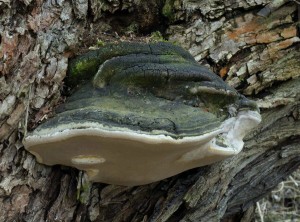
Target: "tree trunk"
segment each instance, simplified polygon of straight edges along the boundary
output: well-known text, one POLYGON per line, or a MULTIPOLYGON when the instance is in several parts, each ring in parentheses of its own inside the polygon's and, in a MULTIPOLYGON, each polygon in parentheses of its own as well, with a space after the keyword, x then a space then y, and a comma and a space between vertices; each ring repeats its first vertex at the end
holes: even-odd
POLYGON ((300 58, 298 21, 300 14, 296 1, 272 0, 253 1, 249 0, 232 1, 152 0, 145 1, 113 0, 89 1, 85 0, 59 1, 25 0, 19 1, 1 0, 0 5, 1 22, 0 55, 0 154, 0 221, 206 221, 233 220, 250 221, 254 203, 267 193, 300 165, 300 58), (81 53, 103 41, 147 41, 155 37, 146 35, 158 30, 170 41, 174 41, 190 51, 200 63, 209 67, 242 93, 256 100, 260 106, 263 120, 259 126, 247 136, 244 150, 238 155, 212 165, 190 170, 162 181, 143 186, 128 187, 100 184, 93 184, 84 204, 77 197, 78 170, 59 166, 49 167, 37 163, 32 155, 22 148, 22 139, 27 127, 30 131, 42 120, 49 117, 57 104, 61 103, 63 99, 62 93, 68 64, 68 58, 81 53))

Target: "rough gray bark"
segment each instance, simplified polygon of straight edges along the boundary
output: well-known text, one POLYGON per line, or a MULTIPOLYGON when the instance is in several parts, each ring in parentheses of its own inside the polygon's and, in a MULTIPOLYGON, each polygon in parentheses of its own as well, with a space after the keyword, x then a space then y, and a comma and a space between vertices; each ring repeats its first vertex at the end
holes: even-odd
POLYGON ((62 0, 56 1, 27 0, 19 1, 1 0, 0 5, 0 27, 1 33, 0 44, 0 139, 0 221, 181 221, 215 221, 233 218, 249 222, 253 204, 297 168, 300 164, 300 64, 299 33, 296 28, 299 17, 299 8, 295 2, 280 1, 283 5, 279 8, 269 6, 273 11, 268 15, 262 11, 270 1, 266 0, 256 1, 247 0, 229 1, 154 0, 150 1, 66 1, 62 0), (212 165, 192 170, 162 181, 145 186, 133 187, 125 187, 101 184, 93 184, 86 205, 76 199, 78 171, 70 168, 57 166, 49 167, 36 163, 32 155, 24 150, 21 140, 25 131, 24 126, 27 120, 29 129, 33 129, 39 121, 48 117, 57 104, 61 102, 61 94, 69 57, 78 54, 101 41, 120 41, 124 39, 138 41, 148 41, 142 34, 138 38, 135 33, 146 33, 160 29, 170 40, 175 41, 190 51, 200 63, 208 66, 241 92, 257 100, 262 112, 263 121, 257 129, 247 136, 245 149, 237 156, 212 165))

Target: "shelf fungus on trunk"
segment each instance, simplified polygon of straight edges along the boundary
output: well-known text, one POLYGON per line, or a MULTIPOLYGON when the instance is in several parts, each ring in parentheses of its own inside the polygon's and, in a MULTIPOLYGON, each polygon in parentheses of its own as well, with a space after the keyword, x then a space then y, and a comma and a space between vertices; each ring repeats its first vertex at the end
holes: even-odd
POLYGON ((140 185, 149 183, 169 177, 189 169, 213 163, 239 153, 243 147, 243 137, 260 122, 261 118, 255 102, 249 100, 228 85, 218 76, 206 68, 198 64, 190 54, 179 47, 168 43, 145 44, 139 43, 121 43, 119 44, 109 44, 97 50, 91 51, 70 61, 68 73, 68 84, 74 86, 80 84, 78 88, 58 110, 56 116, 48 120, 26 136, 24 142, 26 149, 35 155, 39 162, 49 165, 60 164, 74 167, 86 171, 91 181, 122 185, 140 185))

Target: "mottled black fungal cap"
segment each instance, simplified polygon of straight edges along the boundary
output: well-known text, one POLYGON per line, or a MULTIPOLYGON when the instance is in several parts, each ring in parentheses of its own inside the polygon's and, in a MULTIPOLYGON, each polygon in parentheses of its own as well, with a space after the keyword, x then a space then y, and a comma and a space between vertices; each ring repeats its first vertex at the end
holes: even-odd
POLYGON ((137 43, 122 43, 118 44, 110 44, 82 55, 71 60, 68 72, 68 81, 72 86, 84 83, 59 110, 57 117, 50 120, 40 127, 54 127, 62 123, 87 121, 98 122, 108 127, 123 127, 155 134, 163 133, 176 138, 181 138, 185 136, 193 136, 213 130, 221 124, 230 114, 228 110, 232 105, 235 109, 244 108, 257 109, 255 103, 247 99, 225 83, 221 78, 203 66, 199 65, 190 54, 181 48, 169 43, 155 43, 151 44, 137 43))

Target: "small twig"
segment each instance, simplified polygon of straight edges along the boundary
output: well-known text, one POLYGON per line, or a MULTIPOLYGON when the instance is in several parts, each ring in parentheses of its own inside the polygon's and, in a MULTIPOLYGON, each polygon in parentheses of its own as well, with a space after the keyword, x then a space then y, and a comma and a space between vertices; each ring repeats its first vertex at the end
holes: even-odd
POLYGON ((297 181, 291 176, 289 176, 290 179, 295 185, 296 186, 298 187, 299 185, 297 181))
POLYGON ((295 1, 295 3, 300 5, 300 0, 292 0, 294 3, 295 1))
POLYGON ((297 188, 290 186, 285 186, 285 189, 290 189, 300 194, 300 190, 297 189, 297 188))
POLYGON ((28 126, 29 110, 30 103, 32 92, 32 84, 29 85, 29 89, 28 96, 26 106, 25 120, 24 127, 24 137, 26 137, 27 133, 28 126))
POLYGON ((264 216, 260 206, 259 202, 256 202, 256 207, 257 205, 258 212, 260 219, 261 222, 264 222, 264 216))
POLYGON ((289 181, 285 181, 285 183, 290 184, 290 183, 295 184, 295 182, 299 185, 296 185, 296 186, 299 186, 300 183, 300 180, 296 180, 294 179, 294 181, 289 180, 289 181), (294 181, 296 181, 294 182, 294 181))
POLYGON ((277 190, 272 191, 272 193, 277 193, 282 191, 284 187, 284 182, 281 182, 280 184, 280 188, 277 190))
POLYGON ((284 214, 288 215, 292 215, 296 217, 296 216, 299 217, 300 215, 300 214, 298 214, 296 210, 292 211, 286 211, 287 210, 290 208, 280 208, 279 212, 273 211, 274 212, 270 212, 270 214, 277 215, 282 215, 282 211, 285 211, 284 214))

